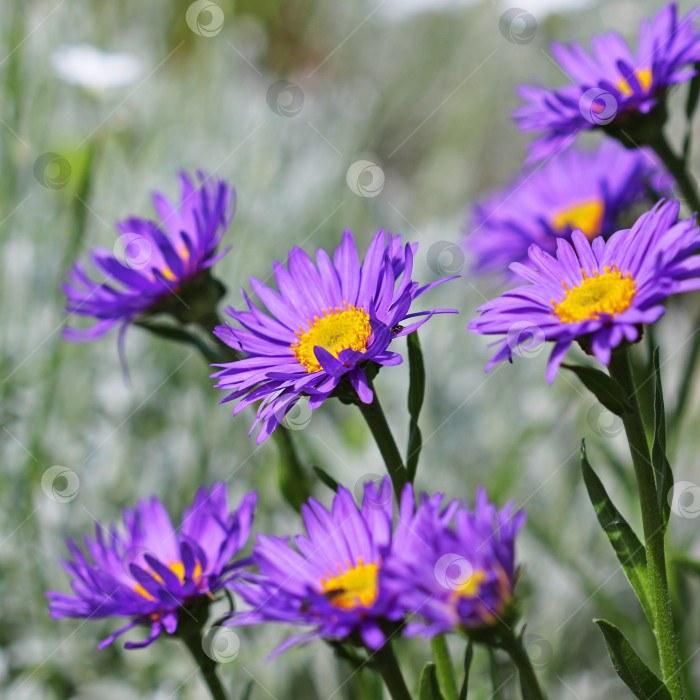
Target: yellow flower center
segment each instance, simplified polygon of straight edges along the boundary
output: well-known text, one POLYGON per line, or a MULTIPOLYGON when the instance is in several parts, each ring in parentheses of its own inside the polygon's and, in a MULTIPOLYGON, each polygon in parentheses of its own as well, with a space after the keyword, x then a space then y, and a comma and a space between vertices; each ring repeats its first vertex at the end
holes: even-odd
POLYGON ((481 584, 486 578, 486 572, 479 569, 474 572, 452 590, 451 596, 453 600, 465 597, 463 598, 473 597, 477 595, 481 584))
POLYGON ((313 321, 308 320, 309 329, 305 330, 300 326, 300 332, 295 334, 299 341, 292 344, 291 348, 296 358, 306 369, 310 373, 320 371, 322 368, 314 353, 314 348, 318 346, 322 347, 332 355, 337 358, 341 351, 350 349, 361 352, 365 352, 371 334, 370 317, 362 308, 357 308, 344 302, 344 309, 339 308, 324 310, 321 318, 315 316, 313 321))
MULTIPOLYGON (((652 83, 652 68, 645 68, 635 71, 635 75, 643 91, 648 92, 652 83)), ((633 94, 633 90, 626 78, 622 78, 616 86, 623 96, 629 96, 633 94)))
POLYGON ((565 282, 562 283, 567 291, 565 298, 559 303, 552 301, 554 311, 564 323, 577 322, 596 319, 603 315, 610 315, 615 316, 623 312, 630 307, 636 291, 636 283, 629 272, 624 276, 613 264, 613 269, 606 267, 601 275, 594 269, 594 277, 587 277, 585 271, 583 281, 578 285, 569 289, 565 282))
MULTIPOLYGON (((177 577, 181 583, 184 583, 185 575, 185 569, 184 564, 180 561, 176 561, 169 564, 168 567, 177 577)), ((156 600, 141 584, 137 584, 134 588, 134 591, 140 595, 150 600, 156 600)), ((202 568, 199 562, 197 562, 194 570, 192 576, 195 583, 198 583, 202 574, 202 568)), ((156 573, 149 570, 149 572, 159 583, 164 584, 163 579, 156 573)))
POLYGON ((551 223, 553 228, 557 231, 563 232, 569 229, 573 230, 577 229, 581 229, 589 241, 601 234, 604 210, 604 204, 602 200, 598 199, 593 199, 578 203, 563 209, 556 213, 552 218, 551 223))
POLYGON ((378 593, 377 579, 379 566, 375 563, 365 564, 361 557, 353 568, 348 561, 349 570, 345 571, 338 565, 339 572, 338 576, 332 576, 326 571, 327 577, 320 580, 320 584, 323 592, 329 599, 334 606, 347 610, 363 607, 367 608, 372 606, 376 600, 378 593))

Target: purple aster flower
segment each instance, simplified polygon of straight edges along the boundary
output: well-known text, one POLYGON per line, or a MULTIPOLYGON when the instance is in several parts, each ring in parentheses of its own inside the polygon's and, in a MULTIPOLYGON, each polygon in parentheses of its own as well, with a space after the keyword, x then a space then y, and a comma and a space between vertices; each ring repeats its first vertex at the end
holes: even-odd
POLYGON ((674 2, 662 8, 652 20, 644 19, 640 25, 638 45, 634 55, 620 34, 612 32, 594 37, 590 56, 580 44, 575 43, 568 47, 555 43, 551 50, 563 71, 570 76, 574 84, 559 88, 521 86, 517 92, 527 103, 515 111, 514 116, 523 131, 545 133, 531 144, 530 160, 535 161, 547 157, 572 140, 577 133, 600 126, 627 124, 632 113, 647 114, 664 100, 664 93, 669 86, 687 81, 695 75, 694 63, 700 61, 700 33, 693 23, 700 14, 700 8, 696 8, 682 18, 678 18, 678 5, 674 2))
POLYGON ((551 256, 536 245, 530 246, 529 257, 535 269, 516 262, 510 268, 530 283, 509 291, 479 308, 481 315, 470 323, 469 328, 473 333, 506 336, 487 366, 487 371, 496 363, 547 341, 555 342, 546 373, 547 382, 552 383, 565 354, 574 340, 583 340, 598 360, 605 365, 609 363, 612 350, 624 341, 635 342, 639 337, 641 324, 655 323, 665 311, 661 303, 668 296, 700 288, 700 256, 692 254, 700 248, 700 231, 693 218, 678 222, 679 205, 677 201, 661 201, 650 211, 643 214, 630 229, 615 232, 607 241, 599 237, 590 242, 579 229, 572 234, 573 246, 563 238, 558 241, 556 257, 551 256), (525 330, 532 339, 525 347, 517 343, 525 330))
POLYGON ((74 342, 91 342, 120 324, 123 333, 131 322, 142 315, 170 309, 178 316, 186 317, 210 280, 209 269, 228 252, 229 248, 217 251, 219 244, 232 219, 235 207, 235 191, 222 180, 213 180, 198 171, 199 184, 195 183, 185 172, 179 175, 181 191, 180 202, 176 206, 159 192, 153 194, 154 207, 162 223, 133 217, 117 223, 119 238, 113 250, 97 248, 91 252, 90 257, 95 268, 104 279, 97 281, 91 278, 82 262, 76 262, 68 275, 69 281, 63 284, 68 313, 94 318, 95 324, 83 329, 69 327, 64 330, 64 338, 74 342))
POLYGON ((658 195, 670 193, 672 181, 658 163, 657 157, 647 150, 628 150, 613 140, 605 140, 595 152, 574 148, 521 175, 508 187, 490 194, 473 208, 471 228, 465 243, 475 257, 474 268, 477 273, 492 272, 507 272, 509 264, 515 261, 528 264, 528 247, 534 243, 547 252, 554 253, 559 238, 570 240, 573 229, 581 229, 590 240, 599 235, 607 236, 617 230, 621 217, 631 205, 642 200, 650 188, 662 187, 658 195))
POLYGON ((483 629, 509 618, 518 571, 515 564, 515 538, 525 521, 525 512, 514 512, 513 503, 508 504, 500 511, 488 501, 486 491, 482 488, 477 491, 474 510, 470 511, 455 500, 443 508, 442 494, 425 497, 414 510, 410 490, 406 491, 400 520, 394 538, 394 555, 387 564, 388 588, 397 593, 400 604, 407 610, 416 611, 422 622, 408 622, 405 631, 408 636, 419 634, 429 637, 450 631, 483 629))
POLYGON ((250 625, 272 621, 312 627, 312 630, 293 636, 275 651, 280 652, 295 644, 307 642, 319 637, 331 641, 341 641, 351 637, 372 649, 380 647, 386 639, 386 623, 402 620, 404 612, 384 585, 384 567, 393 554, 392 531, 393 502, 390 479, 384 478, 379 485, 369 481, 365 486, 362 507, 358 508, 350 491, 340 486, 329 511, 312 498, 301 508, 307 536, 296 536, 294 549, 287 538, 259 535, 252 556, 260 572, 250 583, 235 583, 231 586, 253 609, 235 614, 227 624, 250 625))
POLYGON ((62 562, 71 577, 74 595, 53 591, 48 592, 50 615, 55 618, 85 618, 128 617, 131 621, 99 644, 99 649, 109 645, 121 634, 139 624, 150 625, 150 635, 142 642, 126 642, 125 648, 139 648, 149 645, 164 631, 171 635, 177 630, 179 609, 206 601, 227 584, 249 560, 232 561, 233 557, 243 548, 250 534, 257 497, 255 491, 247 494, 236 511, 230 512, 225 484, 216 482, 210 489, 202 487, 184 514, 179 529, 175 529, 162 503, 157 498, 141 501, 135 509, 122 512, 126 533, 121 535, 114 526, 107 532, 96 522, 96 538, 83 537, 86 554, 72 541, 66 542, 73 559, 62 562))
POLYGON ((363 365, 397 365, 403 360, 399 354, 388 349, 392 339, 413 333, 435 313, 454 312, 446 309, 409 313, 413 300, 447 279, 420 287, 411 277, 417 244, 403 246, 401 238, 380 230, 375 236, 361 266, 352 233, 346 230, 333 259, 322 249, 316 253, 316 265, 303 250, 294 247, 289 254, 287 269, 280 262, 274 262, 274 273, 279 292, 250 277, 253 292, 271 313, 264 313, 242 292, 249 310, 239 311, 229 307, 226 312, 242 327, 220 326, 214 332, 223 342, 246 355, 244 359, 219 366, 224 368, 211 376, 219 379, 215 387, 231 392, 221 403, 241 398, 234 410, 234 415, 262 398, 251 433, 261 421, 262 427, 257 437, 258 445, 266 439, 303 394, 310 395, 309 409, 317 409, 346 376, 359 401, 371 404, 373 396, 363 365))

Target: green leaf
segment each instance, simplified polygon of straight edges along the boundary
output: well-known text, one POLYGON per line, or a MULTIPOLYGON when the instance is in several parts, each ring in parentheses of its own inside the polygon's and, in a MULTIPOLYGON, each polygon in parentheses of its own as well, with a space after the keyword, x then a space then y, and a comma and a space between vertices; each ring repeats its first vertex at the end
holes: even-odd
POLYGON ((428 662, 424 667, 421 673, 419 685, 419 696, 420 700, 443 700, 443 696, 441 695, 438 683, 436 667, 434 663, 428 662))
POLYGON ((312 465, 312 469, 321 482, 333 491, 337 491, 339 487, 339 483, 324 470, 316 465, 312 465))
POLYGON ((468 692, 468 686, 470 670, 473 659, 473 641, 470 639, 465 650, 464 663, 464 677, 459 696, 459 700, 467 700, 468 692))
POLYGON ((608 375, 601 371, 593 368, 578 365, 564 364, 561 366, 575 373, 582 383, 593 393, 603 406, 615 414, 622 417, 626 414, 629 409, 629 404, 623 388, 619 383, 608 375))
POLYGON ((409 379, 408 408, 410 416, 409 433, 407 450, 406 465, 408 479, 411 483, 415 476, 422 446, 422 437, 418 422, 425 395, 425 382, 426 378, 423 357, 417 332, 413 333, 407 337, 409 368, 409 379))
POLYGON ((653 361, 655 381, 654 402, 654 432, 652 448, 652 463, 654 470, 657 489, 657 498, 659 509, 662 515, 664 527, 668 524, 670 513, 670 506, 668 495, 674 481, 671 467, 666 455, 666 422, 659 358, 659 347, 653 351, 653 361))
POLYGON ((584 441, 581 443, 581 463, 584 481, 599 522, 608 537, 629 581, 637 596, 649 622, 653 626, 653 615, 648 577, 646 554, 645 549, 632 529, 611 501, 602 483, 589 464, 584 441))
POLYGON ((489 700, 503 700, 502 685, 499 678, 499 669, 494 649, 488 645, 487 650, 489 657, 489 667, 492 689, 492 693, 489 700))
POLYGON ((608 650, 616 672, 638 698, 642 700, 672 700, 671 694, 662 681, 649 669, 617 627, 606 620, 596 619, 594 621, 603 633, 608 650))

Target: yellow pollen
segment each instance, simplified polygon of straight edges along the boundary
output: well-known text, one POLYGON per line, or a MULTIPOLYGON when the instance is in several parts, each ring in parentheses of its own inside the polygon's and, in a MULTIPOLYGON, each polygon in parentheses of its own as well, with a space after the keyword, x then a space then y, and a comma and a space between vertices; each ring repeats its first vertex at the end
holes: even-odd
POLYGON ((553 299, 554 313, 565 323, 577 322, 598 319, 602 315, 616 316, 629 308, 636 292, 636 284, 629 271, 625 276, 614 264, 612 269, 606 266, 602 275, 594 270, 594 277, 589 277, 583 272, 584 279, 580 284, 569 289, 564 281, 563 284, 566 290, 566 297, 557 304, 553 299))
MULTIPOLYGON (((635 75, 644 93, 649 92, 652 82, 652 72, 651 68, 646 68, 642 69, 635 70, 635 75)), ((626 78, 623 78, 615 85, 622 95, 629 96, 633 94, 633 90, 626 78)))
POLYGON ((339 574, 332 577, 328 571, 326 578, 321 578, 320 583, 323 593, 327 595, 330 601, 335 606, 347 610, 359 607, 367 608, 372 606, 376 600, 378 593, 377 579, 379 566, 375 563, 364 564, 363 559, 359 557, 357 566, 352 566, 347 561, 348 570, 344 571, 338 565, 339 574))
POLYGON ((170 281, 176 281, 177 279, 175 275, 167 265, 160 270, 164 277, 170 281))
MULTIPOLYGON (((185 567, 182 561, 176 561, 169 564, 168 567, 177 577, 181 583, 184 583, 185 577, 185 567)), ((140 595, 150 600, 156 600, 141 584, 137 584, 134 588, 134 591, 140 595)), ((202 568, 199 562, 196 562, 192 577, 194 582, 198 583, 202 574, 202 568)), ((163 585, 164 583, 163 579, 156 573, 147 569, 154 579, 163 585)))
POLYGON ((485 571, 479 569, 475 571, 461 583, 452 590, 451 597, 455 600, 459 598, 468 597, 473 597, 477 595, 481 584, 487 577, 485 571))
POLYGON ((581 229, 590 242, 601 233, 604 210, 604 204, 602 200, 598 199, 590 199, 592 200, 583 201, 563 209, 558 212, 552 217, 551 222, 552 227, 558 232, 564 233, 569 230, 581 229))
POLYGON ((309 330, 304 330, 300 325, 299 332, 295 334, 299 341, 290 346, 297 360, 304 366, 309 373, 320 371, 322 368, 314 353, 314 348, 318 346, 322 347, 332 355, 337 358, 341 351, 350 349, 361 352, 365 352, 371 334, 370 317, 362 308, 357 308, 344 302, 344 308, 337 307, 333 309, 324 310, 321 318, 315 316, 313 321, 308 320, 309 330))

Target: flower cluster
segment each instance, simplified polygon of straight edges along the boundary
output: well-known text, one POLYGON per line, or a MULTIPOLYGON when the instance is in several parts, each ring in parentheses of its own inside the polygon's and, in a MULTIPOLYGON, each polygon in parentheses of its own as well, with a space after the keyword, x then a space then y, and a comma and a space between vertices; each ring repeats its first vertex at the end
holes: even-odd
POLYGON ((228 624, 247 625, 271 621, 307 626, 308 630, 287 640, 279 650, 318 638, 334 641, 360 642, 374 650, 383 645, 387 637, 400 632, 408 616, 420 619, 405 626, 406 635, 422 634, 429 637, 441 632, 482 630, 501 620, 511 604, 517 577, 514 556, 515 537, 524 522, 524 512, 514 513, 512 504, 499 511, 488 502, 484 490, 479 490, 473 513, 455 500, 444 506, 441 493, 415 501, 411 485, 402 492, 397 525, 393 526, 393 501, 388 477, 378 485, 372 482, 365 484, 362 504, 358 508, 349 490, 340 487, 329 511, 313 499, 302 510, 307 536, 296 536, 293 548, 288 539, 259 535, 252 555, 260 574, 231 585, 253 609, 234 615, 228 624))

